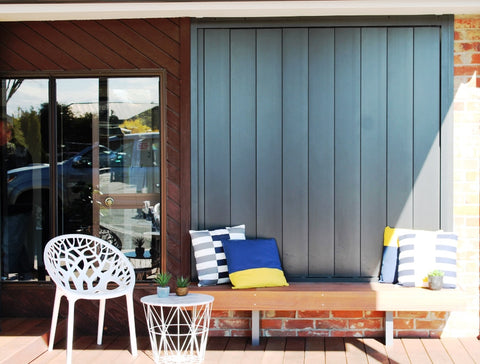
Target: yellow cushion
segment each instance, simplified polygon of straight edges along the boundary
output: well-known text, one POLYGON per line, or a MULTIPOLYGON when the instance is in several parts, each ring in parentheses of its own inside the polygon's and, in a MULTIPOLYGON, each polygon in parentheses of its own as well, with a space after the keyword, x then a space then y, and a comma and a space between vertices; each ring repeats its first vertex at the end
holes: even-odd
POLYGON ((229 269, 229 274, 230 280, 234 289, 261 287, 288 286, 281 265, 277 244, 275 239, 269 239, 224 240, 223 245, 229 269))
POLYGON ((283 271, 278 269, 272 268, 255 268, 235 272, 230 274, 230 279, 234 289, 240 289, 260 287, 268 287, 287 286, 289 285, 286 280, 283 271))
POLYGON ((401 235, 405 234, 413 230, 410 229, 394 228, 387 226, 384 231, 384 246, 389 246, 398 247, 398 236, 401 235))

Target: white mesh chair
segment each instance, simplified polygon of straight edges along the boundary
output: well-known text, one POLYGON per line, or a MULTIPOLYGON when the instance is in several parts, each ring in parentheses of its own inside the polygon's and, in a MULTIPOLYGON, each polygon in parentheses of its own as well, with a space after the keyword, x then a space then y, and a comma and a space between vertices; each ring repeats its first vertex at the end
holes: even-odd
POLYGON ((71 363, 72 357, 74 314, 74 307, 78 299, 99 300, 99 312, 97 344, 101 346, 102 340, 106 299, 118 297, 125 295, 126 297, 132 356, 137 357, 137 348, 134 318, 133 297, 133 291, 135 283, 135 276, 133 267, 123 253, 111 244, 99 238, 88 235, 78 234, 68 234, 53 238, 47 244, 44 251, 44 262, 49 275, 56 285, 56 291, 53 311, 49 344, 49 351, 53 350, 54 340, 60 304, 62 296, 66 297, 68 301, 67 359, 67 363, 71 363))

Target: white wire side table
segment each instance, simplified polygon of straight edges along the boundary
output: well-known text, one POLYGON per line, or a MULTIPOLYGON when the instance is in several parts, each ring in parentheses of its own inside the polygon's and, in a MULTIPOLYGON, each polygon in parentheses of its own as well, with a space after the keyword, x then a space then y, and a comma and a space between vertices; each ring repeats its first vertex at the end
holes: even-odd
POLYGON ((185 296, 177 296, 173 294, 165 298, 160 298, 156 295, 145 296, 141 298, 145 314, 155 363, 200 363, 204 360, 211 314, 214 299, 211 295, 189 293, 185 296))

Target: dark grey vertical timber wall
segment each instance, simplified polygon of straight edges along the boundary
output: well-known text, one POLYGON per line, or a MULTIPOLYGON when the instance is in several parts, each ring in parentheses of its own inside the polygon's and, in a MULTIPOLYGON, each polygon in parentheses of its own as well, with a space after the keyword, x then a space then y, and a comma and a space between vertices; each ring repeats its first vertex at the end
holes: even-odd
POLYGON ((430 17, 369 20, 325 20, 276 24, 272 22, 250 24, 205 22, 193 25, 192 35, 192 228, 208 228, 246 223, 248 237, 276 237, 284 268, 289 278, 371 278, 378 275, 382 250, 383 230, 386 225, 427 229, 452 229, 451 214, 452 203, 451 174, 443 173, 441 167, 454 157, 441 149, 451 150, 450 134, 452 120, 445 111, 450 107, 453 45, 451 41, 452 17, 430 17))
POLYGON ((387 182, 386 184, 387 168, 386 160, 387 154, 386 132, 387 128, 387 48, 387 36, 388 32, 386 28, 363 28, 361 34, 362 44, 361 61, 361 82, 360 86, 361 100, 360 111, 361 128, 360 157, 361 172, 360 179, 360 193, 361 199, 360 212, 361 220, 360 239, 361 243, 360 250, 360 267, 362 276, 369 276, 378 269, 378 262, 371 259, 373 251, 378 250, 378 240, 374 239, 386 224, 387 182))

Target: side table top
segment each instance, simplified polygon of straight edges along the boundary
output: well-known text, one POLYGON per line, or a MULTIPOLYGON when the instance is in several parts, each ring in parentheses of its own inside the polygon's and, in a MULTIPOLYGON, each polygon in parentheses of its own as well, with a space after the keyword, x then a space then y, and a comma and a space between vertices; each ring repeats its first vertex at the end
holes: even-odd
POLYGON ((207 304, 213 302, 214 297, 210 295, 194 293, 189 293, 184 296, 178 296, 175 294, 170 294, 169 297, 161 298, 156 295, 145 296, 141 298, 141 302, 146 305, 158 306, 167 307, 176 307, 183 306, 181 307, 195 306, 207 304))

